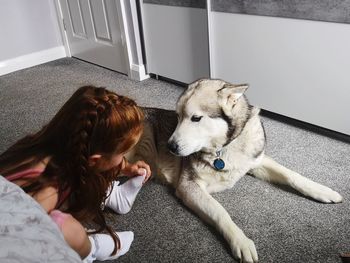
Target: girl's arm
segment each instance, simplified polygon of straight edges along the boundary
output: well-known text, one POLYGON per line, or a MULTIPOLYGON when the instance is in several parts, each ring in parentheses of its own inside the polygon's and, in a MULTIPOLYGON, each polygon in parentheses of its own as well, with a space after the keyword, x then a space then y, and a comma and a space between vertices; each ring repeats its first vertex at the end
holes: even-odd
POLYGON ((58 191, 55 187, 51 186, 48 186, 37 192, 33 194, 34 193, 30 193, 31 196, 44 208, 47 213, 49 213, 53 210, 54 210, 58 201, 58 191))
POLYGON ((123 158, 123 162, 121 168, 121 174, 132 177, 135 176, 140 176, 145 175, 145 178, 144 183, 150 178, 151 174, 151 170, 149 165, 143 161, 138 161, 135 163, 130 163, 125 159, 127 158, 123 158), (146 171, 146 176, 144 173, 145 169, 146 171))

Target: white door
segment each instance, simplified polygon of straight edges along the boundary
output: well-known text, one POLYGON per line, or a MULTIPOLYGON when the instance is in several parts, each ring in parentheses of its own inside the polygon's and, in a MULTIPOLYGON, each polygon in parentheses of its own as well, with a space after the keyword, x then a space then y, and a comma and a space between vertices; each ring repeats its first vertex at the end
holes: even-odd
POLYGON ((118 17, 118 12, 116 4, 116 0, 60 0, 64 21, 68 39, 71 55, 78 58, 125 74, 127 73, 127 66, 123 45, 121 29, 118 17))

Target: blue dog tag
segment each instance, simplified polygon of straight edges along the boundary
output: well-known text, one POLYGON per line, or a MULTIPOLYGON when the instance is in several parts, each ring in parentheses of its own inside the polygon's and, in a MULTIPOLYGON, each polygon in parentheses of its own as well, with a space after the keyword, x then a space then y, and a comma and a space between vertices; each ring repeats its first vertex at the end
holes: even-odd
POLYGON ((216 170, 220 170, 224 169, 225 165, 225 162, 220 158, 218 158, 214 160, 214 166, 216 170))

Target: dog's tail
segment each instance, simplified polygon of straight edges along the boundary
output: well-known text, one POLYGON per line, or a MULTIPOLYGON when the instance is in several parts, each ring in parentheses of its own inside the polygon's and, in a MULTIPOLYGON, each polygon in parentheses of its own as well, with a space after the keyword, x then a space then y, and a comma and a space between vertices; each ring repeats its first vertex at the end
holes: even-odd
POLYGON ((256 168, 252 169, 249 173, 260 179, 274 183, 288 185, 306 196, 308 196, 322 202, 328 203, 332 202, 337 203, 342 201, 342 197, 338 193, 327 187, 317 183, 303 176, 296 172, 289 169, 278 163, 268 156, 264 156, 260 164, 256 168))

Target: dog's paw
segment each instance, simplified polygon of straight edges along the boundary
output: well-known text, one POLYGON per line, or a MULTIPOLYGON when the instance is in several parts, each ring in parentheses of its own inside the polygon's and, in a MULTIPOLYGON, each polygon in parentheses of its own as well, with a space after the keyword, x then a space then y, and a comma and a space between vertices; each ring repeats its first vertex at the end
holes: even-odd
POLYGON ((321 196, 319 200, 320 201, 326 203, 339 203, 343 201, 343 197, 337 192, 332 190, 333 189, 328 188, 321 196))
POLYGON ((231 243, 231 249, 234 256, 236 258, 241 262, 246 263, 254 263, 258 262, 258 257, 256 249, 253 241, 248 238, 242 233, 243 234, 239 234, 234 237, 231 243))
POLYGON ((318 201, 325 203, 338 203, 342 202, 343 198, 340 194, 333 190, 328 187, 318 184, 317 183, 317 187, 313 187, 315 188, 311 191, 310 196, 311 197, 318 201))

